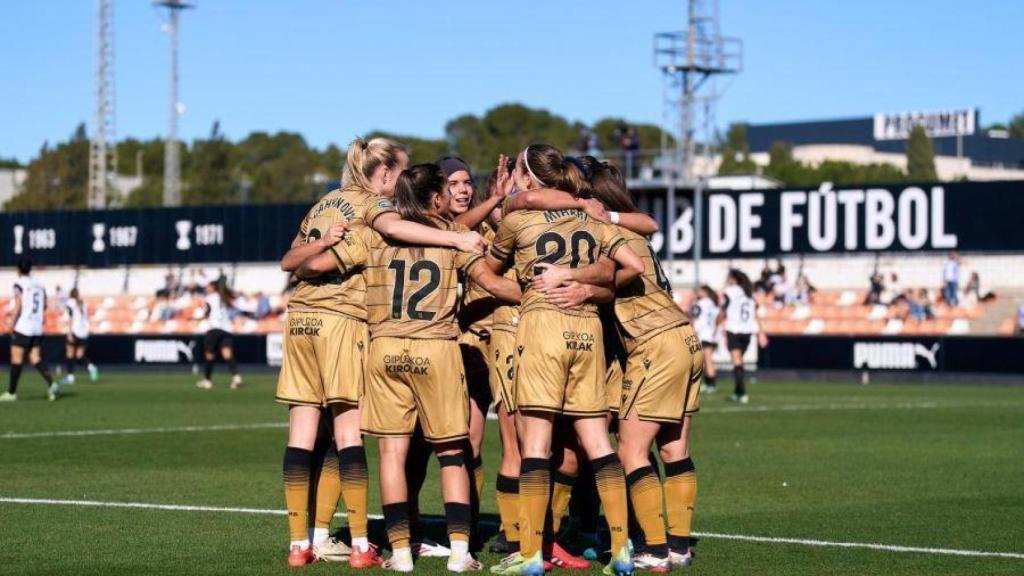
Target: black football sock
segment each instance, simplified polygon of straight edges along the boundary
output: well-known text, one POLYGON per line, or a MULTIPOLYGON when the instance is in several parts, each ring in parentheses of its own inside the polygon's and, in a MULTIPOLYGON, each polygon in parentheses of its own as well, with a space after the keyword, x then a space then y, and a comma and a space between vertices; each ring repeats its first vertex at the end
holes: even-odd
POLYGON ((738 396, 742 396, 746 394, 745 383, 745 367, 741 365, 734 367, 735 393, 738 396))
POLYGON ((211 380, 214 364, 213 360, 206 360, 204 367, 204 374, 206 380, 211 380))
POLYGON ((15 394, 17 389, 21 374, 23 366, 22 364, 12 364, 10 367, 10 378, 8 392, 11 394, 15 394))
POLYGON ((34 366, 39 373, 44 379, 47 385, 53 384, 53 379, 51 374, 49 370, 45 364, 40 362, 34 365, 34 366))

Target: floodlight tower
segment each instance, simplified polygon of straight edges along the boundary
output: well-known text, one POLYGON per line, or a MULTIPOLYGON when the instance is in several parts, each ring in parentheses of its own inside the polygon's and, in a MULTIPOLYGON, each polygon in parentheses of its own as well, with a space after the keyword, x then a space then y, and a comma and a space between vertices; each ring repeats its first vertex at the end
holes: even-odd
POLYGON ((113 0, 97 0, 97 35, 95 113, 93 131, 90 143, 89 176, 87 201, 89 209, 101 209, 106 207, 109 194, 113 191, 117 165, 116 150, 114 57, 113 8, 113 0))
POLYGON ((180 186, 180 168, 179 145, 177 138, 177 120, 182 108, 178 100, 178 31, 179 13, 183 10, 193 8, 195 4, 182 0, 154 0, 153 4, 158 7, 166 8, 168 12, 168 21, 164 28, 169 37, 170 43, 170 110, 168 131, 165 143, 165 156, 163 202, 164 206, 179 206, 181 201, 180 186))
POLYGON ((714 104, 721 94, 716 88, 716 78, 738 73, 742 70, 742 43, 740 39, 723 37, 719 31, 718 0, 687 0, 687 29, 682 31, 655 34, 654 40, 654 63, 663 73, 663 109, 666 127, 676 140, 672 148, 663 137, 663 154, 671 158, 670 167, 666 176, 668 192, 667 201, 670 228, 668 238, 669 260, 673 257, 675 236, 672 225, 676 217, 675 206, 675 189, 678 184, 694 187, 694 238, 695 276, 699 284, 699 263, 702 246, 702 213, 704 178, 695 177, 696 143, 695 133, 701 124, 706 132, 704 145, 705 171, 710 169, 710 144, 712 139, 714 104), (697 114, 702 114, 703 118, 698 123, 697 114))

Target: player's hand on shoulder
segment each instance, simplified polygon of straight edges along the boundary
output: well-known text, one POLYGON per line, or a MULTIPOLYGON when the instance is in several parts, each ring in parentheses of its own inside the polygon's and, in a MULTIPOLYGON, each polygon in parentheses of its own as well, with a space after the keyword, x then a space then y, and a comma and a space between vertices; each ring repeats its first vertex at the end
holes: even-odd
POLYGON ((486 241, 478 232, 466 232, 460 233, 456 242, 456 248, 461 251, 477 254, 483 254, 487 247, 486 241))
POLYGON ((591 218, 598 221, 606 224, 610 224, 610 217, 604 205, 599 200, 592 198, 579 200, 582 204, 584 212, 591 218))
POLYGON ((341 222, 336 222, 329 227, 323 237, 326 246, 330 247, 335 245, 343 239, 348 229, 347 223, 341 222))

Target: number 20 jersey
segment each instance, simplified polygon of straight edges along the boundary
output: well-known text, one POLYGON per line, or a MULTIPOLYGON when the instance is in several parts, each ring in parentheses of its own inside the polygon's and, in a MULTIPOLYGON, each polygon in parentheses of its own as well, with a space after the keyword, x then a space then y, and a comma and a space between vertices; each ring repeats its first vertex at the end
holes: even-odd
MULTIPOLYGON (((347 187, 327 193, 311 208, 301 223, 295 242, 303 243, 312 242, 321 238, 332 224, 339 222, 347 223, 351 231, 372 225, 374 219, 385 213, 395 211, 390 200, 370 191, 354 187, 347 187)), ((367 314, 364 302, 366 289, 362 274, 329 274, 316 278, 299 282, 288 304, 288 310, 338 313, 360 320, 366 320, 367 314)))
MULTIPOLYGON (((378 337, 389 337, 423 339, 456 339, 460 333, 455 317, 458 300, 458 275, 460 271, 468 275, 471 269, 482 262, 482 256, 441 247, 413 246, 387 240, 370 228, 363 227, 351 233, 331 249, 342 275, 360 272, 365 279, 367 319, 371 340, 378 337)), ((468 227, 439 218, 434 221, 440 229, 467 233, 468 227)))
POLYGON ((513 212, 502 219, 490 250, 492 255, 505 262, 514 253, 514 265, 523 293, 520 308, 520 316, 534 309, 553 309, 570 315, 597 316, 597 306, 592 304, 584 304, 580 309, 563 309, 548 303, 544 295, 531 287, 530 283, 537 271, 536 264, 544 262, 563 267, 584 267, 597 261, 601 255, 611 257, 626 242, 616 228, 593 220, 580 210, 565 210, 543 211, 526 210, 513 212))

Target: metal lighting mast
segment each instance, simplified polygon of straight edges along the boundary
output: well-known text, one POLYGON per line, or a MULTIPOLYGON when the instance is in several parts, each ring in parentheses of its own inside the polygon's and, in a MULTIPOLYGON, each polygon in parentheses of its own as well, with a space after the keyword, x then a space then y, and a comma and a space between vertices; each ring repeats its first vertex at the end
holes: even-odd
POLYGON ((180 206, 181 197, 179 144, 177 138, 177 122, 181 109, 178 99, 178 24, 180 11, 195 7, 192 3, 181 0, 156 0, 152 3, 158 7, 162 7, 168 9, 168 21, 164 28, 170 39, 170 111, 168 131, 165 143, 165 157, 163 202, 164 206, 180 206))
POLYGON ((114 60, 113 0, 97 0, 97 36, 95 114, 93 132, 90 142, 89 176, 87 201, 89 209, 101 209, 106 207, 109 194, 113 191, 117 165, 116 149, 115 102, 114 60))
POLYGON ((663 72, 663 108, 666 127, 675 137, 675 145, 671 150, 663 138, 663 154, 671 156, 670 168, 667 172, 668 249, 669 259, 674 258, 675 231, 673 225, 676 219, 675 192, 677 185, 694 186, 694 252, 696 281, 699 285, 699 262, 701 257, 703 228, 702 215, 705 178, 695 177, 696 142, 695 133, 702 124, 706 132, 704 150, 706 160, 705 171, 710 169, 710 148, 715 102, 721 95, 716 88, 715 78, 728 74, 737 74, 742 68, 742 43, 739 39, 722 37, 719 32, 718 0, 687 0, 687 30, 656 34, 654 38, 654 63, 663 72), (698 121, 697 114, 703 114, 703 121, 698 121))

